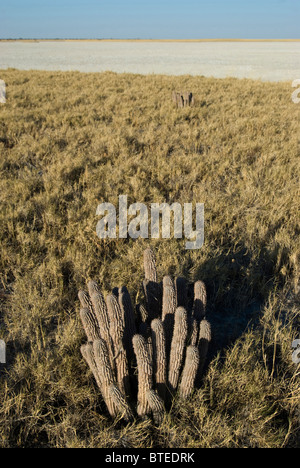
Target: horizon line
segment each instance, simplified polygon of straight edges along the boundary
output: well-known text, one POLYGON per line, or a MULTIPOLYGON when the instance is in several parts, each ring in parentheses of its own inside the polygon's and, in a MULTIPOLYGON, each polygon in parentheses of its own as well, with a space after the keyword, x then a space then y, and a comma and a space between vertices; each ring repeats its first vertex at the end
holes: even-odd
POLYGON ((300 38, 290 38, 282 39, 278 38, 274 39, 269 38, 267 39, 258 38, 254 39, 246 38, 213 38, 191 39, 151 39, 129 38, 125 39, 115 38, 0 38, 1 42, 9 41, 20 42, 34 42, 41 41, 39 42, 56 41, 85 41, 96 42, 100 41, 105 42, 167 42, 277 42, 296 42, 300 41, 300 38))

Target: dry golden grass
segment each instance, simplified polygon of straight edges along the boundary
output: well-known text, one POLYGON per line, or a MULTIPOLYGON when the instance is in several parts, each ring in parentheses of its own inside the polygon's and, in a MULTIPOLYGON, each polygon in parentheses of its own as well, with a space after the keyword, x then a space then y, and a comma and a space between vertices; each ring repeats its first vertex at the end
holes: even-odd
POLYGON ((7 84, 7 104, 0 107, 0 197, 1 201, 0 336, 7 344, 8 362, 0 376, 0 446, 8 447, 299 447, 300 396, 298 367, 291 360, 291 343, 299 334, 299 129, 300 107, 291 102, 291 83, 274 84, 234 79, 220 80, 185 76, 181 77, 37 72, 1 71, 1 77, 7 84), (147 421, 126 425, 110 420, 90 373, 79 352, 85 336, 78 315, 77 291, 90 279, 98 280, 106 292, 112 286, 127 285, 134 298, 139 293, 142 274, 142 253, 147 243, 157 250, 159 274, 185 275, 192 280, 203 279, 208 286, 209 316, 214 332, 209 364, 201 388, 184 405, 176 401, 159 430, 147 421), (204 202, 206 210, 206 237, 204 247, 198 251, 185 251, 184 240, 136 241, 131 239, 102 241, 95 234, 97 205, 104 200, 117 204, 118 194, 128 194, 130 202, 204 202), (195 108, 176 109, 171 100, 172 89, 193 91, 196 97, 195 108))

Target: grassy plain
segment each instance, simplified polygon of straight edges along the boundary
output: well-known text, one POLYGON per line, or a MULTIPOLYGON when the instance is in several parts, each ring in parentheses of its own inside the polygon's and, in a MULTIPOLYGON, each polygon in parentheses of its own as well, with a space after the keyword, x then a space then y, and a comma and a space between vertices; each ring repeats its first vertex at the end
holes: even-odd
POLYGON ((299 305, 299 163, 300 151, 299 128, 300 107, 291 101, 291 83, 265 83, 246 80, 191 77, 144 76, 112 73, 92 74, 4 70, 0 76, 7 84, 7 104, 0 107, 0 240, 0 336, 7 344, 7 365, 0 368, 0 447, 9 447, 300 447, 300 403, 299 366, 292 362, 291 342, 300 334, 299 305), (201 388, 185 403, 176 400, 160 429, 148 421, 127 425, 110 421, 92 377, 80 354, 80 346, 85 340, 78 313, 77 291, 90 279, 99 280, 104 291, 123 284, 127 285, 134 299, 139 294, 142 272, 142 252, 148 243, 156 250, 159 274, 185 275, 192 280, 201 278, 207 283, 209 304, 208 311, 214 333, 209 362, 201 388), (97 205, 104 200, 117 204, 119 194, 127 194, 130 202, 205 202, 205 244, 200 251, 185 251, 184 240, 99 240, 95 233, 97 205), (174 89, 191 90, 196 98, 195 108, 175 109, 170 96, 174 89))

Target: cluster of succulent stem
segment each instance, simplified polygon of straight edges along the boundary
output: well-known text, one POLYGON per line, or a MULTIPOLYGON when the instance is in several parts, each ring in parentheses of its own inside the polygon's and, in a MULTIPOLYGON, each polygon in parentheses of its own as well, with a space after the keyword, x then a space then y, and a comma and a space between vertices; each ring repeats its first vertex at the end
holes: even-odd
POLYGON ((81 347, 81 353, 93 374, 109 412, 113 418, 119 417, 129 421, 138 416, 144 418, 152 415, 155 423, 160 424, 164 418, 165 412, 175 394, 184 399, 188 398, 200 381, 211 337, 211 329, 206 317, 206 306, 207 300, 205 284, 200 280, 191 287, 184 278, 173 279, 169 276, 164 277, 162 283, 158 282, 154 252, 149 248, 144 251, 144 262, 145 278, 143 282, 143 288, 145 296, 145 304, 138 304, 133 307, 130 295, 126 287, 114 288, 111 294, 104 298, 97 284, 93 281, 88 282, 88 292, 80 291, 78 296, 81 304, 80 316, 87 338, 87 343, 81 347))
POLYGON ((195 102, 193 94, 190 92, 179 92, 173 91, 172 96, 173 101, 177 106, 177 107, 181 108, 190 106, 194 106, 195 102))

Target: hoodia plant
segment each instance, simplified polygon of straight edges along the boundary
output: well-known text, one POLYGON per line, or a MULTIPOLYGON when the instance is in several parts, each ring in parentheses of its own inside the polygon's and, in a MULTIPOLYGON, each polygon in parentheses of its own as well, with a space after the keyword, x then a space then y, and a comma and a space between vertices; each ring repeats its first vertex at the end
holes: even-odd
POLYGON ((174 396, 185 399, 189 397, 201 379, 211 337, 211 327, 206 318, 206 288, 201 280, 190 286, 184 278, 173 278, 165 276, 162 282, 158 282, 154 252, 149 248, 144 251, 144 261, 145 277, 143 283, 146 303, 133 306, 130 295, 126 287, 116 288, 105 299, 97 283, 91 280, 88 284, 88 292, 80 291, 78 295, 81 305, 80 316, 87 338, 87 343, 81 347, 81 352, 95 379, 111 417, 119 417, 129 421, 137 417, 143 418, 152 416, 156 424, 161 424, 166 410, 174 396))

